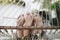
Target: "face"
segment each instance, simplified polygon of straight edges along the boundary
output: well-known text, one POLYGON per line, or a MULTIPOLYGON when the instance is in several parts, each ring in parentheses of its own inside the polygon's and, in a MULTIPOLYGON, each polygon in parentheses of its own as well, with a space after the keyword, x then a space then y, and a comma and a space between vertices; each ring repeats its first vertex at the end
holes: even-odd
POLYGON ((24 14, 21 14, 21 16, 24 16, 24 14))
POLYGON ((34 13, 34 16, 37 16, 37 13, 34 13))
POLYGON ((27 13, 27 15, 30 15, 30 13, 27 13))

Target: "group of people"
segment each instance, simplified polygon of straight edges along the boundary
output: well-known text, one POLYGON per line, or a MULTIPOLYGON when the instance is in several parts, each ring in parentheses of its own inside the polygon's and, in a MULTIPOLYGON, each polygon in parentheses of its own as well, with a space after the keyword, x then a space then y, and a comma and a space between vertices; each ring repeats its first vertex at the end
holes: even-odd
MULTIPOLYGON (((28 28, 32 27, 36 27, 37 28, 42 26, 42 17, 37 13, 39 12, 31 13, 27 12, 29 13, 24 14, 26 15, 23 14, 19 15, 18 19, 17 17, 17 23, 18 27, 28 28)), ((17 37, 20 39, 25 37, 28 36, 29 32, 29 29, 26 29, 22 30, 17 30, 17 37)), ((41 30, 39 29, 34 29, 36 30, 31 30, 31 31, 33 35, 34 31, 39 32, 41 30)))

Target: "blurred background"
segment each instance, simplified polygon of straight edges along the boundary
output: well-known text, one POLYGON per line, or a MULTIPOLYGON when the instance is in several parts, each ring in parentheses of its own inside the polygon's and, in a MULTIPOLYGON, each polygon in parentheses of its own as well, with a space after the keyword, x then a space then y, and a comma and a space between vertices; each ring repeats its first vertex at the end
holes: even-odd
MULTIPOLYGON (((0 26, 4 26, 5 28, 5 26, 10 27, 8 26, 16 27, 17 25, 17 19, 22 12, 24 15, 28 12, 26 11, 29 11, 31 13, 35 12, 37 10, 42 18, 43 20, 43 25, 44 27, 49 26, 60 26, 60 0, 0 0, 0 26)), ((16 31, 18 30, 14 29, 0 29, 0 40, 17 40, 17 36, 16 31)), ((53 40, 60 40, 60 29, 51 29, 53 30, 48 29, 44 31, 46 31, 45 35, 46 33, 48 37, 49 35, 49 38, 52 38, 50 39, 53 40)), ((45 40, 51 40, 49 39, 47 39, 45 40)), ((43 40, 42 38, 41 40, 43 40)))

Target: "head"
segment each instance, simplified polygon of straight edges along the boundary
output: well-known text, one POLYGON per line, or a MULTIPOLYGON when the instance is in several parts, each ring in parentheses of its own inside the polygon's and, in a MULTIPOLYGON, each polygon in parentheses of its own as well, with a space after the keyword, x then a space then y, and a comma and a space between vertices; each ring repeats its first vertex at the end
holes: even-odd
POLYGON ((39 15, 39 14, 38 10, 35 10, 34 14, 35 16, 39 15))
POLYGON ((27 14, 28 15, 30 15, 29 11, 27 14))
POLYGON ((34 13, 34 16, 37 16, 37 13, 34 13))
POLYGON ((24 16, 24 14, 21 14, 21 16, 24 16))

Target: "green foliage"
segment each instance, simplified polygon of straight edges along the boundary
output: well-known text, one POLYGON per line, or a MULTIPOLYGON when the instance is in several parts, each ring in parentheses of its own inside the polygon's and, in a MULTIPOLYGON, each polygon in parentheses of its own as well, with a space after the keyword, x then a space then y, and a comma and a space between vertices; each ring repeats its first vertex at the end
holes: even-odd
POLYGON ((60 4, 59 3, 60 1, 58 1, 56 2, 50 5, 52 6, 48 7, 52 10, 57 8, 57 6, 58 8, 60 4))
POLYGON ((57 9, 55 8, 59 7, 59 3, 60 1, 58 1, 52 4, 51 1, 53 0, 44 0, 43 4, 43 8, 48 8, 50 10, 57 9))
POLYGON ((44 0, 43 4, 43 8, 48 8, 50 6, 51 0, 44 0))
POLYGON ((40 2, 40 0, 35 0, 32 2, 40 2))

